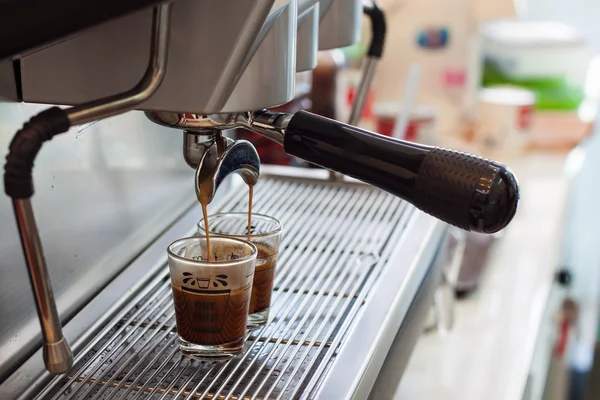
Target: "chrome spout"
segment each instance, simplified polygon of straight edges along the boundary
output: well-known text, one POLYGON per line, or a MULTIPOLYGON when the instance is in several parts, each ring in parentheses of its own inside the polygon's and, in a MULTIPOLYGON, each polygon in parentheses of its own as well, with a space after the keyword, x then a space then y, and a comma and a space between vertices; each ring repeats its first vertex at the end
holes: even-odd
POLYGON ((211 132, 205 131, 200 132, 184 131, 184 157, 189 166, 196 168, 195 179, 195 189, 198 200, 203 204, 207 204, 211 202, 217 190, 225 178, 234 173, 240 175, 247 185, 252 186, 258 182, 260 167, 260 161, 257 151, 251 143, 244 140, 235 141, 222 135, 221 131, 215 130, 211 132))

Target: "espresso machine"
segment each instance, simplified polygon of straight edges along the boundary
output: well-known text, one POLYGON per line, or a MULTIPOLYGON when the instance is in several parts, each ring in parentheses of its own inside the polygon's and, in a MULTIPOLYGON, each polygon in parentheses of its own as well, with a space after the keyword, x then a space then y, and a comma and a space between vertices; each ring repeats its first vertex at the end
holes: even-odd
POLYGON ((0 144, 8 148, 4 180, 7 197, 0 205, 2 248, 2 320, 8 322, 0 333, 0 398, 38 399, 241 398, 366 398, 374 387, 398 382, 421 330, 446 258, 444 245, 448 225, 490 234, 504 228, 515 214, 519 196, 516 179, 505 165, 458 152, 395 140, 356 127, 366 88, 374 76, 385 33, 383 14, 374 3, 355 0, 244 0, 203 0, 88 2, 80 7, 67 0, 47 2, 7 0, 0 8, 0 120, 0 144), (193 234, 200 216, 198 198, 209 199, 209 212, 247 210, 246 185, 256 185, 254 210, 279 217, 285 226, 270 323, 249 333, 244 354, 225 363, 204 363, 185 358, 177 350, 165 250, 172 240, 193 234), (348 46, 358 41, 364 12, 372 21, 374 38, 363 68, 363 78, 350 125, 303 111, 288 115, 267 109, 293 100, 297 73, 315 68, 317 51, 348 46), (325 168, 311 169, 262 165, 252 144, 229 135, 236 127, 257 133, 283 146, 285 152, 325 168))

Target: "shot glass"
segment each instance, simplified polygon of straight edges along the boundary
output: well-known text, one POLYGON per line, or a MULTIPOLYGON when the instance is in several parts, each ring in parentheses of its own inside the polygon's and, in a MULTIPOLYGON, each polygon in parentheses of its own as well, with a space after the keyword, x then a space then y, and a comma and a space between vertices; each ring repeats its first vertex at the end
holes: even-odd
POLYGON ((174 300, 175 312, 180 350, 187 356, 201 360, 212 360, 227 359, 242 351, 246 329, 251 292, 257 254, 257 248, 250 242, 228 237, 218 237, 210 238, 210 258, 207 258, 207 237, 190 237, 177 240, 168 247, 168 261, 174 300))
MULTIPOLYGON (((248 236, 248 213, 221 213, 208 216, 209 226, 209 236, 214 237, 224 236, 249 241, 257 247, 258 253, 252 289, 248 322, 248 329, 255 329, 266 324, 268 320, 276 269, 282 224, 275 218, 265 215, 253 213, 251 217, 251 227, 250 232, 248 236)), ((198 231, 200 235, 205 235, 204 220, 198 222, 198 231)))

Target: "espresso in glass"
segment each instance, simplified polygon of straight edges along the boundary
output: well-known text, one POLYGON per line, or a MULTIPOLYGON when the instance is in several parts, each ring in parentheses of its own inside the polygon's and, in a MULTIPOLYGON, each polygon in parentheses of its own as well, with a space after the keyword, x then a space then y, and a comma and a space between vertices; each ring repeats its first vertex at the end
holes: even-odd
POLYGON ((239 239, 224 237, 215 237, 211 239, 211 255, 207 255, 208 246, 206 237, 193 237, 177 240, 168 247, 168 256, 176 319, 181 351, 191 357, 204 360, 227 359, 242 351, 247 322, 257 250, 253 244, 239 239))
POLYGON ((267 323, 270 309, 274 282, 276 274, 276 269, 282 224, 273 217, 255 213, 251 214, 250 223, 248 223, 248 213, 217 213, 208 217, 208 223, 203 219, 198 224, 198 231, 201 236, 206 236, 206 225, 208 225, 210 238, 223 237, 230 237, 251 242, 256 246, 258 252, 253 282, 249 309, 248 328, 255 329, 267 323))

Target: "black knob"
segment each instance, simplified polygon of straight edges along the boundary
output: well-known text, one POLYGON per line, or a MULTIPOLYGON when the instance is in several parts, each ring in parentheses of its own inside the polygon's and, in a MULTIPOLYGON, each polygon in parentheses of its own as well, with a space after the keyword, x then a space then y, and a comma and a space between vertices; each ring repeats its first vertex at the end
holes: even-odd
POLYGON ((516 212, 519 198, 519 191, 517 181, 512 172, 504 165, 478 157, 454 151, 399 140, 374 133, 304 111, 294 114, 287 127, 284 143, 286 153, 366 182, 407 200, 422 210, 442 220, 467 230, 483 233, 494 233, 504 228, 512 219, 516 212))
POLYGON ((555 280, 561 285, 566 287, 570 286, 570 285, 572 281, 572 276, 571 271, 566 268, 561 268, 556 272, 555 276, 555 280))
POLYGON ((385 15, 382 9, 373 1, 369 6, 365 6, 363 9, 364 14, 370 18, 372 34, 371 41, 367 54, 370 57, 381 59, 384 47, 387 28, 385 15))
POLYGON ((516 179, 508 167, 498 163, 464 153, 438 148, 428 148, 416 175, 414 191, 415 205, 424 211, 436 217, 466 230, 483 233, 494 233, 504 228, 512 219, 516 212, 519 198, 518 185, 516 179))

